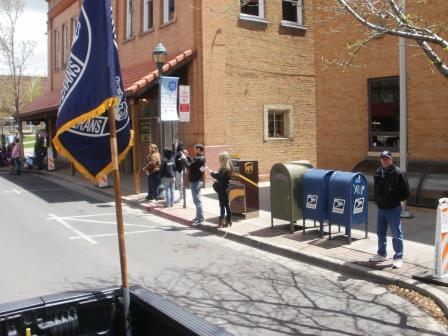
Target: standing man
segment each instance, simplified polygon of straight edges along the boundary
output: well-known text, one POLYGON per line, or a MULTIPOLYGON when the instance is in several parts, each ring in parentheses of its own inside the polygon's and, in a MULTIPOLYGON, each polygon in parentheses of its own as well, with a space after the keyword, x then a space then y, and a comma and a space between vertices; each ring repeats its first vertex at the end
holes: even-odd
POLYGON ((176 144, 174 161, 175 159, 175 184, 176 188, 179 192, 179 197, 173 202, 175 203, 179 203, 183 202, 183 191, 184 187, 183 176, 185 164, 184 165, 184 161, 182 158, 184 147, 183 143, 181 142, 180 142, 176 144))
POLYGON ((400 217, 401 211, 401 202, 406 200, 410 194, 408 180, 406 174, 398 167, 393 164, 392 156, 390 151, 386 150, 380 154, 381 165, 376 171, 374 177, 374 184, 375 202, 378 207, 377 227, 378 243, 378 250, 376 255, 369 259, 373 262, 378 262, 387 260, 387 229, 389 225, 392 235, 392 241, 394 252, 392 268, 398 269, 402 266, 403 254, 403 235, 400 217))
POLYGON ((195 148, 195 153, 196 155, 194 159, 191 158, 186 150, 184 150, 182 157, 186 166, 188 169, 188 174, 190 185, 193 201, 196 207, 196 217, 192 221, 193 225, 195 226, 203 224, 204 220, 201 197, 200 192, 203 185, 206 158, 205 160, 204 147, 202 144, 196 144, 194 148, 195 148))
POLYGON ((21 174, 21 161, 20 163, 21 150, 20 141, 18 137, 17 136, 14 140, 14 145, 12 150, 11 157, 13 163, 15 167, 16 174, 19 175, 21 174))

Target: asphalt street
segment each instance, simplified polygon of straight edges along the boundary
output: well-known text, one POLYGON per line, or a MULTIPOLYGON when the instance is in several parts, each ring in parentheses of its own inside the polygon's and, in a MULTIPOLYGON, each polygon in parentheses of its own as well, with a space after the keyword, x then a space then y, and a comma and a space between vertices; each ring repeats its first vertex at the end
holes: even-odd
MULTIPOLYGON (((448 330, 424 312, 401 298, 392 294, 383 286, 335 272, 270 254, 192 228, 186 227, 132 208, 124 207, 128 256, 128 264, 131 282, 147 287, 193 311, 198 315, 236 335, 448 335, 448 330)), ((50 182, 34 174, 12 175, 3 171, 0 175, 0 303, 58 292, 79 289, 97 289, 120 284, 120 278, 114 209, 111 199, 74 186, 50 182)))

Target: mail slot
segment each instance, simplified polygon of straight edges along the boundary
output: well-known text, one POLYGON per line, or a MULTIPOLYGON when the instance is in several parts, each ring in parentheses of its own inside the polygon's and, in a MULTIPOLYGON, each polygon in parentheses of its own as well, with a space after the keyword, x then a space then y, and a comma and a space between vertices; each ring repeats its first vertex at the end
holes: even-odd
POLYGON ((242 160, 236 159, 232 161, 234 169, 234 173, 231 178, 230 185, 229 200, 232 213, 235 214, 243 215, 247 218, 255 217, 259 215, 259 178, 258 161, 252 160, 242 160))
POLYGON ((303 218, 302 209, 302 191, 304 174, 309 170, 309 166, 297 164, 286 164, 278 163, 271 168, 270 177, 270 188, 271 210, 271 227, 273 227, 273 222, 274 218, 284 220, 290 222, 290 231, 294 233, 294 225, 297 220, 303 218))
POLYGON ((323 226, 325 221, 328 220, 329 215, 328 210, 328 192, 330 179, 334 171, 318 169, 310 169, 304 174, 303 187, 303 231, 305 234, 306 226, 306 219, 313 219, 316 227, 316 221, 318 221, 320 225, 320 235, 323 236, 323 226))
POLYGON ((334 172, 330 178, 328 206, 329 214, 329 236, 331 240, 331 224, 338 224, 340 230, 340 226, 344 224, 349 243, 351 243, 351 229, 354 225, 365 224, 365 239, 368 235, 368 196, 367 179, 362 173, 340 172, 334 172))

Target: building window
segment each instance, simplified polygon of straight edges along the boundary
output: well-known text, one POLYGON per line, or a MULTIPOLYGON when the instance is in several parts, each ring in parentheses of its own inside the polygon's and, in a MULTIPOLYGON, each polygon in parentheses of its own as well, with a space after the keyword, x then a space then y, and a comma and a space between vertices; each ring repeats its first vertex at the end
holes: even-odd
POLYGON ((264 140, 266 141, 276 139, 286 139, 292 137, 292 117, 293 107, 290 105, 264 105, 264 140))
POLYGON ((265 15, 264 14, 264 0, 240 0, 241 6, 241 15, 243 15, 239 17, 250 16, 264 19, 265 15))
POLYGON ((282 3, 282 16, 283 22, 281 23, 293 23, 299 25, 303 25, 303 0, 283 0, 282 3))
POLYGON ((143 0, 143 31, 145 32, 150 31, 153 27, 153 0, 143 0))
POLYGON ((163 24, 170 22, 170 21, 174 20, 175 16, 175 0, 163 0, 163 24))
POLYGON ((74 41, 77 33, 77 27, 78 21, 77 17, 75 17, 71 19, 71 43, 69 44, 73 44, 74 41))
POLYGON ((397 149, 399 146, 399 77, 390 78, 368 79, 369 94, 370 146, 371 150, 377 149, 381 150, 385 148, 393 149, 397 149))
POLYGON ((60 33, 59 30, 55 30, 54 33, 54 45, 55 65, 55 70, 59 70, 61 67, 62 60, 61 53, 60 33))
POLYGON ((69 33, 68 26, 67 24, 63 24, 62 27, 62 41, 63 61, 63 65, 66 65, 69 57, 70 52, 69 39, 69 33))
POLYGON ((127 40, 133 36, 133 25, 134 5, 134 0, 126 0, 126 34, 125 36, 127 40))

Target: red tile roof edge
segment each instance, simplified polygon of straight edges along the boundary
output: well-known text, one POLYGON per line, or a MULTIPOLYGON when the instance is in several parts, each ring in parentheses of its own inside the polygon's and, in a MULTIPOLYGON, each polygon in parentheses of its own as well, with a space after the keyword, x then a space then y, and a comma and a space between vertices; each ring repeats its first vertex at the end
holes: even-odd
MULTIPOLYGON (((42 112, 49 112, 53 110, 57 110, 60 102, 60 90, 54 90, 45 93, 38 97, 32 102, 21 108, 20 115, 24 117, 32 116, 42 112)), ((129 86, 125 90, 125 94, 128 96, 132 96, 147 86, 159 77, 158 70, 154 70, 129 86)), ((162 68, 162 72, 166 72, 193 56, 193 50, 186 50, 168 61, 162 68)))
MULTIPOLYGON (((154 70, 147 75, 143 77, 138 81, 134 83, 125 89, 126 95, 131 95, 135 94, 144 88, 155 80, 159 77, 158 70, 154 70)), ((167 62, 162 68, 162 72, 166 72, 168 71, 177 65, 191 57, 193 54, 193 50, 187 50, 178 55, 167 62)))

